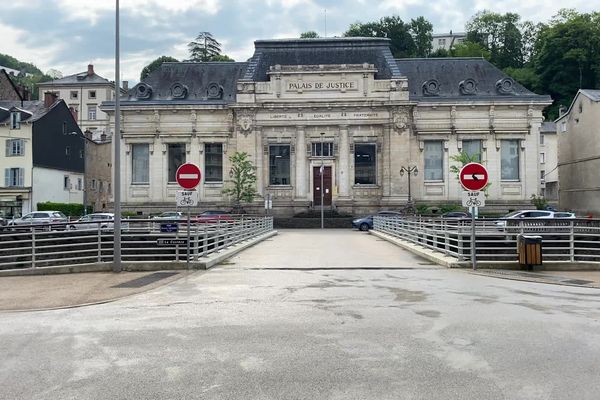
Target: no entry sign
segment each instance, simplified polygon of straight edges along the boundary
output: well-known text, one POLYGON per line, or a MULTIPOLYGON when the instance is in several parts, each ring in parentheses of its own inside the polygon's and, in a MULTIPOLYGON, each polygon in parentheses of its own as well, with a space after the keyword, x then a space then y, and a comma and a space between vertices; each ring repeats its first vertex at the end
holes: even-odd
POLYGON ((189 163, 187 163, 182 165, 177 169, 176 174, 176 178, 177 182, 182 188, 187 189, 192 189, 196 187, 200 183, 201 177, 201 171, 197 165, 189 163))
POLYGON ((486 169, 482 164, 476 163, 469 163, 462 167, 459 173, 459 177, 461 185, 467 190, 474 191, 478 191, 483 189, 488 183, 488 173, 486 169))

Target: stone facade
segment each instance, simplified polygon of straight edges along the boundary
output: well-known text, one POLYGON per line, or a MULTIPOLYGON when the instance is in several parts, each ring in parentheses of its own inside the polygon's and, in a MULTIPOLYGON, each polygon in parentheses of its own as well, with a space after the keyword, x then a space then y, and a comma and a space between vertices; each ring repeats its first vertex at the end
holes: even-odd
POLYGON ((86 138, 86 166, 85 170, 86 180, 86 196, 85 203, 95 211, 106 211, 110 201, 110 197, 112 177, 112 139, 103 134, 100 139, 94 140, 90 138, 86 138))
MULTIPOLYGON (((383 208, 399 208, 408 200, 408 177, 399 175, 402 166, 417 166, 419 173, 411 178, 411 193, 414 200, 431 204, 458 203, 462 189, 450 169, 452 158, 468 145, 478 144, 478 153, 490 172, 489 204, 503 209, 521 206, 539 189, 539 131, 543 110, 550 98, 529 92, 482 59, 424 59, 394 60, 389 49, 389 40, 366 38, 320 39, 257 41, 254 57, 246 63, 167 63, 130 91, 122 101, 122 200, 125 207, 149 212, 173 207, 178 184, 169 180, 172 152, 181 149, 180 159, 198 164, 203 171, 214 169, 214 143, 221 152, 221 180, 204 180, 199 188, 202 208, 229 205, 221 190, 228 184, 229 156, 237 151, 248 153, 257 169, 259 198, 254 205, 259 208, 265 195, 272 195, 274 212, 288 215, 310 209, 320 204, 320 190, 324 190, 326 206, 356 214, 383 208), (320 189, 319 172, 322 164, 328 181, 320 189), (501 155, 511 153, 511 170, 501 161, 501 155), (146 166, 149 172, 147 176, 139 170, 146 166)), ((102 107, 114 120, 114 104, 106 101, 102 107)))
POLYGON ((579 214, 591 214, 597 217, 600 213, 600 176, 598 172, 600 168, 600 143, 597 139, 600 135, 600 90, 579 90, 567 112, 556 120, 558 144, 559 204, 561 208, 575 211, 579 214))
POLYGON ((0 69, 0 100, 18 101, 23 100, 27 99, 22 99, 17 88, 9 77, 7 72, 3 69, 0 69))

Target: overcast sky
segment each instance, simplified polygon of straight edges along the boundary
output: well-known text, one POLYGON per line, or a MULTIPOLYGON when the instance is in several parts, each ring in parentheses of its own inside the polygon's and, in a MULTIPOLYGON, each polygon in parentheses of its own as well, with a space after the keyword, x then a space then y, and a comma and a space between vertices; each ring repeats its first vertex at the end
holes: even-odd
MULTIPOLYGON (((237 61, 246 61, 253 54, 253 41, 259 39, 299 37, 300 33, 311 30, 317 31, 321 36, 339 36, 354 22, 370 22, 385 16, 398 15, 406 21, 422 15, 434 24, 434 33, 464 30, 464 24, 475 12, 485 9, 503 13, 509 11, 519 13, 524 20, 546 21, 565 5, 585 13, 600 8, 596 0, 571 0, 567 3, 557 0, 304 0, 121 0, 121 63, 122 79, 137 82, 141 69, 158 56, 168 55, 181 59, 187 58, 187 43, 201 31, 209 31, 222 45, 223 52, 237 61)), ((22 61, 32 62, 45 72, 51 68, 58 69, 65 75, 85 71, 88 63, 94 63, 96 72, 108 79, 114 80, 114 0, 2 0, 2 11, 0 15, 0 52, 11 55, 22 61)))

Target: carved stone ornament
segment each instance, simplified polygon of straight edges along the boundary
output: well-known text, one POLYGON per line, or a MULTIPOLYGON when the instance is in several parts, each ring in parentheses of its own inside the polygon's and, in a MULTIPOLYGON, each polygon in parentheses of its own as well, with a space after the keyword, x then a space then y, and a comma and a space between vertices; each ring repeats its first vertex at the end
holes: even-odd
POLYGON ((149 85, 145 83, 142 82, 135 86, 135 95, 137 99, 147 99, 151 98, 152 94, 152 87, 149 85))
POLYGON ((184 99, 186 98, 188 94, 188 90, 187 86, 182 84, 178 82, 177 82, 172 85, 170 89, 172 98, 177 99, 184 99))
POLYGON ((477 83, 474 79, 470 78, 464 80, 459 83, 459 90, 462 95, 474 95, 476 94, 478 90, 477 83))
POLYGON ((502 95, 514 94, 514 80, 511 78, 504 78, 497 81, 495 86, 498 93, 502 95))
POLYGON ((408 112, 407 112, 403 110, 402 111, 398 111, 394 113, 393 118, 393 123, 395 127, 399 130, 404 130, 408 128, 409 117, 408 112))
POLYGON ((249 115, 242 115, 238 120, 241 131, 246 135, 251 131, 253 120, 252 122, 252 117, 249 115))
POLYGON ((426 96, 438 96, 440 91, 440 85, 438 81, 434 79, 430 79, 422 84, 423 95, 426 96))

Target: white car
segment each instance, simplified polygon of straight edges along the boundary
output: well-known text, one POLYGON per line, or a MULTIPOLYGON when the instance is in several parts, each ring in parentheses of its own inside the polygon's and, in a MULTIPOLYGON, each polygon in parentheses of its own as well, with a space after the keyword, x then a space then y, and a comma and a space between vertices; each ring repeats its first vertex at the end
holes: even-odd
POLYGON ((64 224, 68 222, 67 218, 62 212, 58 211, 36 211, 27 214, 19 218, 8 221, 8 226, 14 227, 18 226, 31 225, 49 225, 48 229, 56 228, 57 229, 64 229, 65 225, 64 224))
POLYGON ((89 214, 82 217, 74 223, 69 225, 69 229, 74 230, 91 230, 104 229, 114 229, 114 213, 92 213, 94 214, 89 214))
POLYGON ((517 210, 519 211, 514 211, 504 216, 498 221, 496 223, 497 228, 504 228, 508 225, 518 225, 517 221, 521 219, 550 219, 555 218, 568 219, 572 219, 576 218, 575 214, 570 212, 561 212, 545 210, 517 210))
POLYGON ((168 211, 160 214, 156 216, 152 217, 152 219, 167 220, 177 220, 184 219, 184 216, 182 212, 174 211, 168 211))

